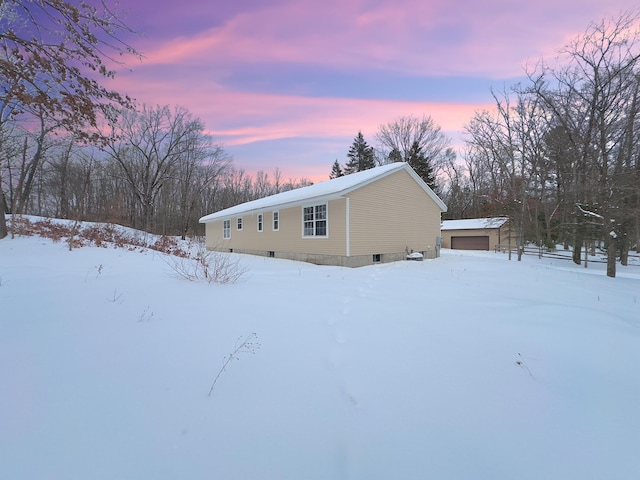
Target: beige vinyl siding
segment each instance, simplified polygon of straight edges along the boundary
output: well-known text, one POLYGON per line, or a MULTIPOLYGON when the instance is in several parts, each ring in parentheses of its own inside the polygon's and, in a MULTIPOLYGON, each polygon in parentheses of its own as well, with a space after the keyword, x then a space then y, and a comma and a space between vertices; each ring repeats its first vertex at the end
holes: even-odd
POLYGON ((260 210, 234 209, 238 214, 220 218, 206 222, 207 248, 216 250, 272 256, 323 264, 342 265, 351 267, 369 265, 377 261, 386 262, 406 259, 405 250, 424 253, 427 258, 437 257, 436 245, 440 232, 442 203, 423 190, 422 182, 417 181, 413 172, 403 168, 342 191, 342 197, 324 202, 313 200, 285 208, 282 203, 260 210), (323 204, 327 204, 327 237, 303 236, 303 208, 323 204), (243 230, 231 229, 231 239, 223 240, 223 220, 230 220, 232 225, 236 224, 239 215, 243 218, 243 230), (273 210, 279 211, 279 231, 273 231, 273 210), (263 215, 264 229, 261 233, 257 229, 258 213, 263 215))
POLYGON ((384 254, 405 252, 405 247, 417 252, 435 251, 436 239, 440 234, 440 209, 435 202, 426 195, 424 191, 406 171, 401 170, 354 191, 350 195, 350 216, 351 224, 350 235, 350 255, 384 254))
MULTIPOLYGON (((209 222, 205 224, 205 228, 206 248, 212 250, 223 250, 227 248, 226 245, 231 241, 223 238, 223 221, 221 218, 220 220, 209 222)), ((232 240, 236 231, 233 227, 230 231, 232 240)))
MULTIPOLYGON (((346 199, 338 199, 327 202, 328 228, 328 234, 327 238, 303 237, 303 206, 288 208, 280 210, 280 233, 285 234, 276 251, 299 253, 309 253, 327 255, 346 255, 346 216, 346 199)), ((319 203, 311 202, 304 206, 313 206, 319 203)))
MULTIPOLYGON (((328 213, 328 234, 326 238, 303 237, 302 216, 303 207, 279 208, 279 231, 273 231, 272 210, 267 210, 250 214, 243 214, 243 227, 241 231, 232 228, 230 240, 223 240, 223 219, 206 223, 207 248, 224 251, 235 250, 233 251, 307 253, 326 255, 346 255, 346 199, 342 198, 335 200, 329 201, 327 205, 328 213), (257 232, 257 221, 259 212, 263 214, 263 231, 257 232)), ((234 225, 237 217, 232 217, 232 225, 234 225)), ((304 206, 317 205, 312 202, 304 206)))

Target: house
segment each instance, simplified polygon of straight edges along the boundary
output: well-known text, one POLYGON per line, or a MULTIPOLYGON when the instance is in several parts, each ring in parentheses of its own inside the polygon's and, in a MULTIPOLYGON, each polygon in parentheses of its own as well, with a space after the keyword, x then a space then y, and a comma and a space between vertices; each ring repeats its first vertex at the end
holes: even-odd
POLYGON ((447 220, 442 222, 442 248, 473 250, 494 250, 498 247, 506 247, 510 242, 515 247, 515 237, 510 230, 508 217, 495 217, 493 218, 483 218, 456 220, 447 220))
POLYGON ((399 162, 382 166, 245 203, 202 217, 199 222, 205 224, 207 249, 211 250, 251 254, 305 261, 318 264, 357 267, 379 262, 389 262, 404 259, 411 253, 421 253, 426 258, 435 258, 439 250, 441 215, 447 207, 407 163, 399 162))

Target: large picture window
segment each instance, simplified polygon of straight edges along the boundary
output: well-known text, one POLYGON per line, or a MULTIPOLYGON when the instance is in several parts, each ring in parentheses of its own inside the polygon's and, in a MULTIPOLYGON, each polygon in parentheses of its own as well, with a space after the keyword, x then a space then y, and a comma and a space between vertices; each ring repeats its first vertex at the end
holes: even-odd
POLYGON ((327 237, 327 204, 321 204, 303 208, 303 237, 327 237))
POLYGON ((230 233, 231 231, 231 220, 229 219, 227 220, 223 220, 223 239, 230 239, 231 235, 230 233))

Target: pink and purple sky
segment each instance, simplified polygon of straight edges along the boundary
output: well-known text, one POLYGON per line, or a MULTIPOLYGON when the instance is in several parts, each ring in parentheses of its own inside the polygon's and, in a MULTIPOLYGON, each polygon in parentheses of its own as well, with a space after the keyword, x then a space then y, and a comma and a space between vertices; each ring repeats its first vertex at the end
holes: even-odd
POLYGON ((490 87, 500 90, 524 79, 526 64, 533 65, 541 58, 552 59, 558 50, 587 27, 589 22, 617 16, 623 11, 637 8, 637 0, 538 0, 531 2, 508 0, 272 0, 185 0, 181 2, 161 0, 138 0, 123 7, 125 23, 142 35, 129 41, 146 56, 141 63, 130 60, 111 85, 137 99, 139 103, 183 106, 205 123, 206 128, 234 159, 234 165, 251 173, 261 170, 271 173, 279 167, 285 179, 305 177, 315 181, 327 179, 334 160, 345 163, 348 150, 359 130, 373 147, 378 127, 401 116, 429 114, 454 142, 460 145, 462 130, 475 111, 492 107, 490 87))

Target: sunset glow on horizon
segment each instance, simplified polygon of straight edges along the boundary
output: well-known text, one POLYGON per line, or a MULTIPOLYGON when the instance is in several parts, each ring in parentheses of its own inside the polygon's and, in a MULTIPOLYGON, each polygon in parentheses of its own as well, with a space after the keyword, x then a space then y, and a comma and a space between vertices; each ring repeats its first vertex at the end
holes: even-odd
POLYGON ((492 108, 491 87, 499 91, 526 79, 526 70, 542 59, 551 59, 567 42, 585 30, 589 24, 637 7, 635 0, 580 1, 516 3, 504 0, 474 2, 437 0, 371 1, 245 0, 232 4, 195 0, 179 3, 142 0, 126 7, 123 20, 141 36, 127 40, 146 57, 123 68, 109 86, 132 96, 139 104, 183 106, 202 121, 216 142, 222 143, 237 167, 250 172, 280 170, 284 178, 326 179, 335 160, 344 163, 349 147, 360 130, 369 144, 376 147, 375 136, 379 126, 403 117, 430 115, 458 148, 462 143, 462 131, 476 111, 492 108))

